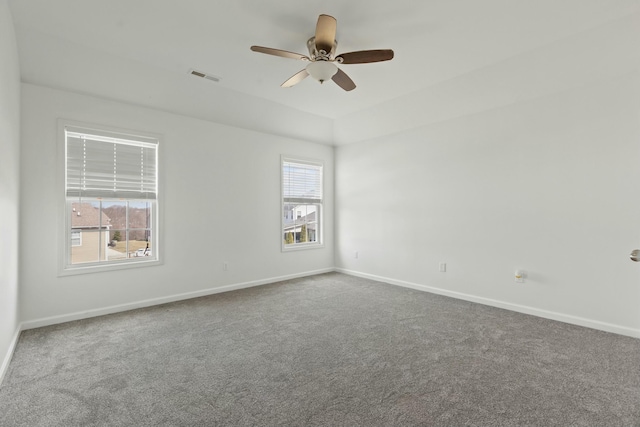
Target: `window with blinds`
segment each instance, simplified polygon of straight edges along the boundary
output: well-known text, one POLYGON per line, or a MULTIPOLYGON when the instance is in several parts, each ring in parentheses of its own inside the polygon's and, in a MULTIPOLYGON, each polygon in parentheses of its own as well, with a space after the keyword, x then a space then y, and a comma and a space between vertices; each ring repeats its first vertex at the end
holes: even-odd
POLYGON ((64 125, 64 178, 66 206, 65 256, 62 271, 80 270, 86 272, 119 266, 131 266, 143 262, 158 261, 158 210, 157 206, 158 192, 158 138, 149 136, 115 132, 87 127, 64 125))
POLYGON ((99 197, 149 199, 155 199, 157 195, 157 141, 153 141, 146 138, 130 139, 114 136, 101 135, 91 131, 68 127, 65 132, 66 136, 66 196, 71 197, 99 197))
POLYGON ((320 246, 322 242, 321 234, 323 197, 323 163, 282 158, 282 244, 283 250, 320 246))

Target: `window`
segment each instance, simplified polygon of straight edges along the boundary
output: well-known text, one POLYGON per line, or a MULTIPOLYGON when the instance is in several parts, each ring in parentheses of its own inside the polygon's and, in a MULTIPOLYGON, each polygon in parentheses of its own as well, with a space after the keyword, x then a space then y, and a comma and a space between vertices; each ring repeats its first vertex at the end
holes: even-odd
POLYGON ((77 231, 73 230, 71 232, 71 246, 82 246, 82 235, 81 231, 77 231))
POLYGON ((323 179, 323 163, 282 158, 282 165, 282 244, 283 250, 318 247, 322 244, 322 233, 323 179))
POLYGON ((151 261, 158 261, 158 208, 157 204, 158 186, 157 163, 158 138, 68 125, 64 125, 65 191, 65 233, 63 271, 91 271, 147 264, 151 261))

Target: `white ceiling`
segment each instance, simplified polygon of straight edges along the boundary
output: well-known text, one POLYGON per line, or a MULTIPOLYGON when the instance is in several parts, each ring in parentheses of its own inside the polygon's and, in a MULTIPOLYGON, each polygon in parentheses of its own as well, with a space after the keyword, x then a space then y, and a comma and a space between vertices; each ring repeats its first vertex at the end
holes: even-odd
MULTIPOLYGON (((171 91, 189 93, 197 84, 203 99, 220 93, 235 94, 241 99, 260 98, 325 119, 334 120, 450 80, 454 78, 637 12, 640 8, 639 0, 349 0, 325 0, 321 2, 294 0, 10 0, 18 41, 23 81, 104 95, 142 79, 150 81, 148 90, 171 87, 171 91), (321 12, 337 17, 338 52, 390 48, 396 52, 391 62, 340 66, 358 85, 353 92, 344 92, 331 81, 322 85, 309 78, 295 87, 284 89, 278 85, 305 66, 304 62, 250 52, 249 47, 254 44, 307 54, 305 41, 314 34, 316 19, 321 12), (192 68, 221 77, 219 84, 187 75, 192 68), (56 60, 75 66, 53 66, 56 60)), ((140 102, 157 95, 139 92, 140 102)), ((171 102, 170 95, 163 102, 171 102)))

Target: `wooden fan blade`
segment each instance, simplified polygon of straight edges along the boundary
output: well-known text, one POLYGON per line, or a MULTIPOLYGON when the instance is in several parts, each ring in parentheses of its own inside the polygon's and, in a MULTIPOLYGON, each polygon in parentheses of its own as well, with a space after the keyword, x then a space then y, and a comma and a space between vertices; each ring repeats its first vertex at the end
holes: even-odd
POLYGON ((297 73, 283 83, 282 83, 281 87, 289 87, 293 86, 297 84, 307 77, 310 74, 305 70, 307 69, 303 69, 297 73))
POLYGON ((322 14, 318 18, 315 35, 315 43, 317 51, 324 50, 327 54, 332 50, 335 40, 337 25, 336 19, 329 15, 322 14))
POLYGON ((394 55, 393 50, 387 49, 382 50, 370 50, 358 51, 340 54, 336 58, 337 62, 342 57, 342 64, 353 64, 368 63, 385 61, 393 59, 394 55))
POLYGON ((259 46, 251 46, 251 51, 272 55, 287 58, 310 61, 309 57, 296 53, 283 50, 265 47, 259 46))
POLYGON ((347 74, 342 71, 343 70, 338 69, 337 73, 331 79, 339 86, 346 91, 350 91, 356 88, 355 83, 351 80, 347 74))

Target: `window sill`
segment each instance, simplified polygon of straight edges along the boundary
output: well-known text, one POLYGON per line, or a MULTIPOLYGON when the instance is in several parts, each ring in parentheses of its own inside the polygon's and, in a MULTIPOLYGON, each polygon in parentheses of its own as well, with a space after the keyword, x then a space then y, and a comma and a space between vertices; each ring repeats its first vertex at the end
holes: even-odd
POLYGON ((84 274, 100 273, 117 270, 121 270, 154 266, 161 265, 162 261, 158 259, 154 259, 152 260, 148 260, 132 261, 115 264, 97 264, 82 266, 74 266, 61 268, 58 273, 58 277, 69 276, 84 274))
POLYGON ((321 244, 315 243, 312 243, 308 244, 303 244, 282 246, 282 252, 293 252, 302 250, 317 249, 324 248, 324 244, 320 243, 321 244))

